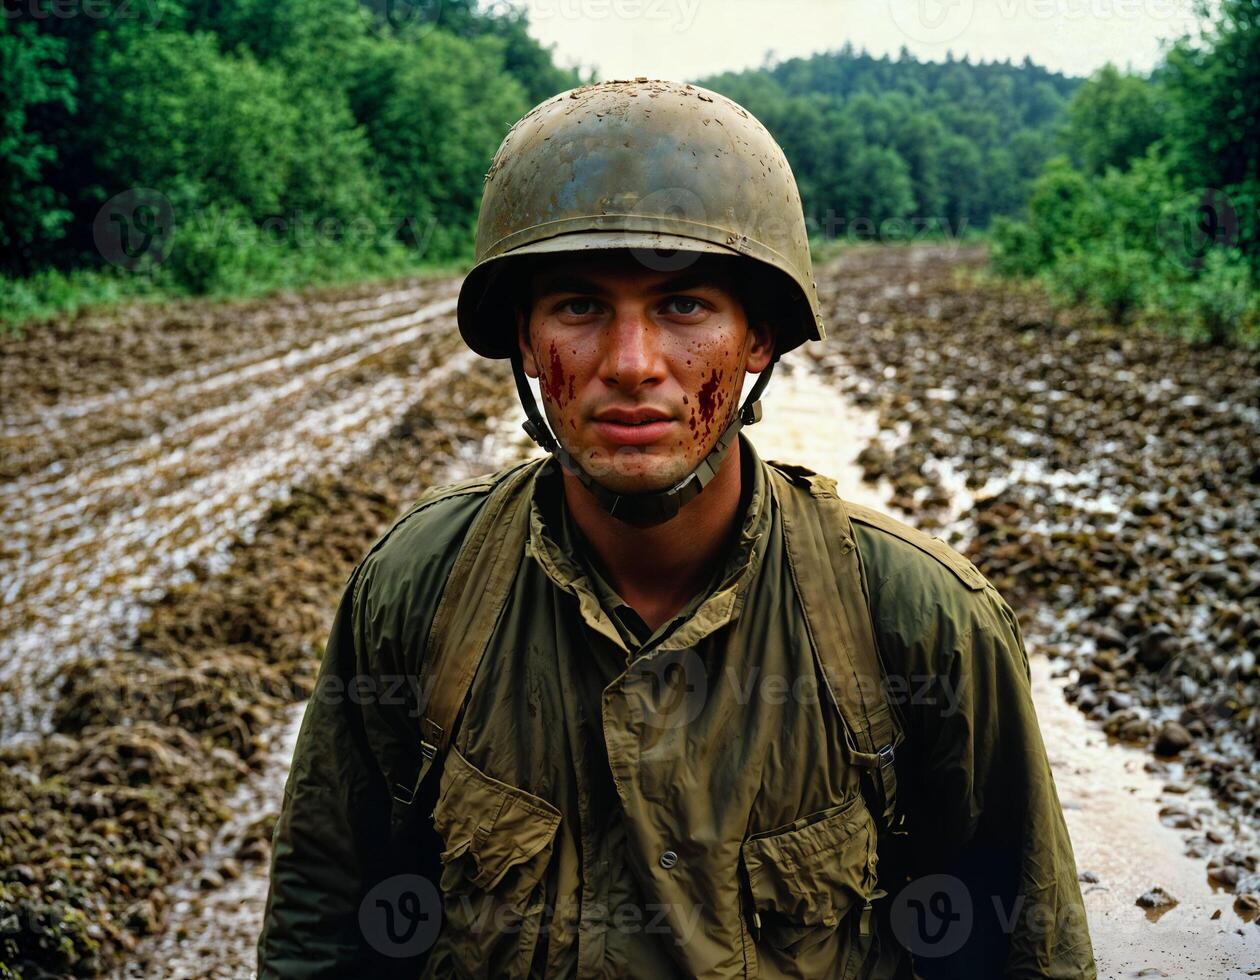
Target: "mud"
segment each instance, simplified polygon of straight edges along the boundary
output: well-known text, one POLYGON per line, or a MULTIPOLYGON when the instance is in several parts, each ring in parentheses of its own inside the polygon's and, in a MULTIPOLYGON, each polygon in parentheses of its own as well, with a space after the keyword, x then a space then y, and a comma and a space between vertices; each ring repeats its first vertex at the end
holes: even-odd
MULTIPOLYGON (((232 305, 200 304, 79 321, 0 346, 4 502, 0 511, 0 673, 0 963, 24 964, 24 975, 247 976, 295 709, 307 694, 341 585, 372 540, 423 486, 492 469, 525 451, 507 371, 462 357, 448 305, 456 284, 430 280, 232 305)), ((973 280, 979 254, 922 249, 852 252, 819 272, 831 340, 776 378, 767 395, 767 421, 750 433, 766 455, 807 463, 953 537, 1021 608, 1031 647, 1055 658, 1036 661, 1038 706, 1080 863, 1103 975, 1224 976, 1260 964, 1260 930, 1245 913, 1256 870, 1255 619, 1256 359, 1054 318, 1037 295, 973 280), (1163 914, 1136 906, 1139 896, 1159 886, 1179 902, 1163 914), (862 490, 858 471, 886 482, 862 490)))
MULTIPOLYGON (((443 283, 386 293, 382 298, 305 303, 303 315, 283 303, 279 314, 289 325, 262 310, 223 309, 217 331, 200 320, 191 332, 180 319, 159 322, 145 342, 120 329, 120 357, 135 358, 133 373, 118 387, 41 408, 33 395, 45 384, 30 357, 0 357, 13 384, 0 421, 0 458, 5 459, 5 490, 0 508, 0 740, 13 741, 48 731, 46 691, 69 662, 104 658, 133 641, 145 603, 172 587, 227 568, 227 547, 239 528, 253 526, 290 485, 343 469, 395 424, 399 411, 471 364, 454 333, 452 286, 443 283), (190 366, 173 371, 170 352, 178 347, 190 366)), ((108 330, 103 326, 84 335, 90 350, 108 330)), ((84 378, 75 395, 98 389, 101 381, 84 378)), ((31 341, 40 348, 51 341, 39 333, 31 341)), ((70 382, 52 373, 62 392, 70 382)))
MULTIPOLYGON (((1248 975, 1245 970, 1260 966, 1260 930, 1246 927, 1255 916, 1233 910, 1234 896, 1206 876, 1202 861, 1184 854, 1180 833, 1160 823, 1164 781, 1145 768, 1145 754, 1106 735, 1063 698, 1062 661, 1053 661, 1034 643, 1030 646, 1033 697, 1082 878, 1081 885, 1100 978, 1161 976, 1210 980, 1248 975), (1146 911, 1135 900, 1153 887, 1168 889, 1176 904, 1157 911, 1146 911)), ((800 463, 833 477, 844 498, 888 512, 892 486, 887 480, 869 481, 856 460, 860 450, 880 437, 878 413, 855 406, 804 362, 784 363, 766 400, 766 418, 748 433, 764 457, 800 463)), ((1216 813, 1216 805, 1205 787, 1187 787, 1179 802, 1187 811, 1216 813)), ((1235 842, 1250 833, 1243 816, 1235 814, 1230 822, 1218 821, 1235 842)), ((950 513, 964 513, 966 500, 951 504, 950 513)), ((898 511, 897 516, 914 523, 917 513, 898 511)))

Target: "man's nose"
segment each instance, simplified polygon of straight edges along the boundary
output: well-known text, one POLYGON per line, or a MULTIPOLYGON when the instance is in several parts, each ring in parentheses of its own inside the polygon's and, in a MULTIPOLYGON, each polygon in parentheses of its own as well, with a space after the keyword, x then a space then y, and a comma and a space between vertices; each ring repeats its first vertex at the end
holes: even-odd
POLYGON ((601 374, 606 384, 626 390, 634 390, 645 384, 660 380, 662 371, 658 329, 641 311, 618 309, 606 327, 604 355, 601 374))

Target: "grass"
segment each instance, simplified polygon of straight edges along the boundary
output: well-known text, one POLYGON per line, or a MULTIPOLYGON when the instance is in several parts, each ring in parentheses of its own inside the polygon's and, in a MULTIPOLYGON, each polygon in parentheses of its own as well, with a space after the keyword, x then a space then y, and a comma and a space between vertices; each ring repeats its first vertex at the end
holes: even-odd
POLYGON ((384 254, 343 256, 331 262, 328 255, 313 257, 296 252, 286 253, 281 261, 271 263, 266 269, 251 267, 220 278, 206 289, 190 289, 160 269, 130 272, 119 269, 44 270, 25 278, 0 277, 0 335, 21 336, 40 323, 89 311, 104 312, 137 302, 157 305, 174 300, 198 297, 224 300, 263 297, 288 290, 317 286, 336 286, 413 276, 458 275, 467 269, 466 261, 437 262, 420 260, 415 254, 401 249, 384 254))

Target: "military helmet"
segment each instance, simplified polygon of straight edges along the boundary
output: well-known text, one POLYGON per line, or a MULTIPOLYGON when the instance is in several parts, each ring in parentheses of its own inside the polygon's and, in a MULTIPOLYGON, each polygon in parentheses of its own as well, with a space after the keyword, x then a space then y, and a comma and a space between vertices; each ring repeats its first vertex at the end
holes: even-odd
POLYGON ((629 248, 650 268, 668 272, 696 252, 741 256, 757 261, 785 307, 774 316, 777 355, 824 336, 801 202, 793 173, 779 145, 753 115, 727 97, 687 83, 639 79, 590 85, 565 92, 539 104, 510 129, 489 168, 477 226, 475 265, 462 285, 458 305, 459 328, 466 344, 483 357, 506 358, 514 352, 518 297, 499 278, 513 257, 558 252, 629 248))

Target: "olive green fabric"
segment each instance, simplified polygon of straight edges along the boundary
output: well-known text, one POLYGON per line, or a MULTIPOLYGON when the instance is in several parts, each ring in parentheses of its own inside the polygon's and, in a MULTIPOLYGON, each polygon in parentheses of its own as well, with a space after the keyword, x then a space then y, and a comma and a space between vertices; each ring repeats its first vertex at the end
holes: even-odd
MULTIPOLYGON (((950 874, 971 893, 974 910, 966 944, 954 956, 917 959, 922 977, 1094 977, 1072 852, 1032 707, 1026 654, 1014 617, 993 588, 907 529, 854 509, 854 530, 868 585, 873 625, 907 732, 895 764, 909 835, 879 841, 836 710, 821 696, 814 658, 784 552, 784 495, 809 496, 763 463, 741 439, 747 502, 736 540, 711 590, 641 646, 627 642, 607 587, 596 586, 565 527, 560 482, 549 463, 535 479, 527 547, 440 776, 410 809, 412 819, 392 822, 386 772, 415 748, 415 709, 396 698, 333 696, 355 683, 382 694, 399 678, 413 678, 442 584, 491 483, 482 480, 431 498, 398 524, 357 569, 339 608, 321 670, 321 688, 307 709, 276 835, 271 888, 259 950, 260 977, 425 976, 690 976, 911 977, 911 965, 889 922, 891 901, 908 875, 950 874), (441 885, 442 933, 425 957, 392 961, 362 937, 359 905, 374 883, 414 871, 441 885)), ((826 555, 812 555, 809 568, 829 569, 826 555)))

